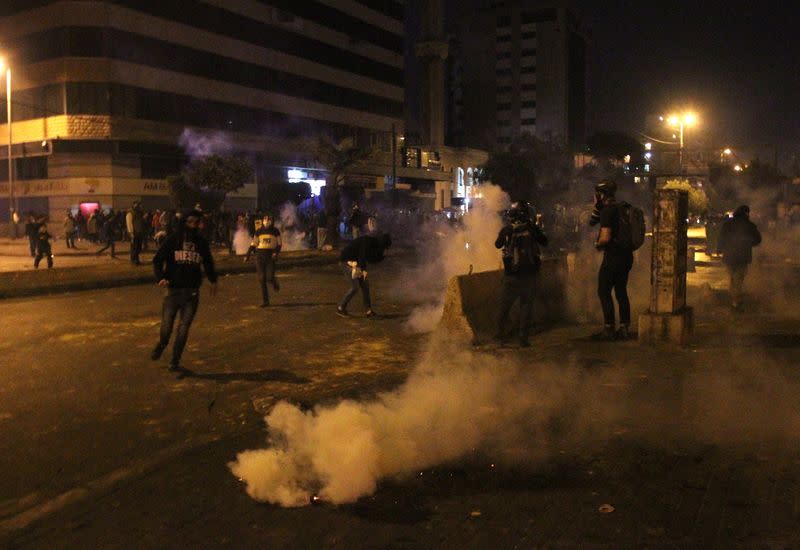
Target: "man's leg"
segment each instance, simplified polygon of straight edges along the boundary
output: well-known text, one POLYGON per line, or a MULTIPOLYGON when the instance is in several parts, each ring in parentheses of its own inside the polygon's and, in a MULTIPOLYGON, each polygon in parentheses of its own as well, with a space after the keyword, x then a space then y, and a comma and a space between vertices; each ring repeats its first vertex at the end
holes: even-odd
POLYGON ((605 258, 598 273, 598 296, 600 300, 604 319, 604 325, 603 332, 598 335, 607 339, 613 337, 615 325, 615 318, 614 305, 612 297, 612 289, 614 285, 614 272, 613 265, 605 258))
POLYGON ((743 286, 744 280, 747 270, 747 265, 732 265, 728 267, 730 275, 730 284, 731 304, 734 308, 738 308, 742 306, 743 296, 743 286))
POLYGON ((269 305, 269 298, 267 286, 267 258, 266 254, 260 252, 256 252, 256 261, 258 281, 262 297, 262 305, 269 305))
POLYGON ((168 344, 173 328, 175 319, 179 306, 178 300, 179 296, 173 291, 169 291, 163 300, 162 309, 162 316, 159 341, 151 354, 151 358, 155 360, 159 359, 164 350, 168 344))
POLYGON ((46 252, 47 261, 48 269, 51 269, 53 266, 53 257, 52 253, 50 249, 49 248, 46 252))
POLYGON ((510 311, 514 303, 518 296, 517 283, 515 276, 503 275, 502 286, 500 301, 500 310, 498 320, 498 331, 495 338, 499 340, 504 340, 506 333, 506 325, 510 311))
POLYGON ((34 262, 34 266, 37 270, 40 262, 42 258, 42 256, 41 252, 37 252, 37 253, 35 256, 34 262))
POLYGON ((365 277, 361 277, 357 280, 362 293, 362 298, 364 307, 367 312, 371 312, 371 298, 370 294, 369 281, 365 277))
POLYGON ((274 258, 268 255, 266 265, 266 276, 267 280, 271 283, 276 292, 280 290, 280 286, 277 280, 275 272, 276 267, 274 258))
POLYGON ((180 308, 180 320, 172 350, 172 358, 170 364, 171 369, 179 366, 181 357, 188 338, 188 334, 199 304, 199 289, 195 290, 186 289, 180 308))
POLYGON ((344 272, 346 277, 350 283, 351 287, 349 291, 345 295, 339 305, 338 309, 341 311, 345 311, 351 299, 358 293, 360 288, 359 279, 352 279, 351 268, 345 264, 344 267, 344 272))
MULTIPOLYGON (((627 291, 627 287, 630 269, 626 264, 617 265, 614 276, 614 291, 618 304, 621 328, 624 327, 626 332, 629 329, 631 317, 629 297, 627 291)), ((627 337, 627 334, 623 336, 627 337)))
POLYGON ((534 298, 535 280, 534 276, 525 276, 520 279, 519 297, 520 298, 519 338, 521 346, 527 346, 528 342, 532 319, 534 298))
POLYGON ((29 236, 29 244, 31 258, 36 256, 36 241, 34 237, 29 236))

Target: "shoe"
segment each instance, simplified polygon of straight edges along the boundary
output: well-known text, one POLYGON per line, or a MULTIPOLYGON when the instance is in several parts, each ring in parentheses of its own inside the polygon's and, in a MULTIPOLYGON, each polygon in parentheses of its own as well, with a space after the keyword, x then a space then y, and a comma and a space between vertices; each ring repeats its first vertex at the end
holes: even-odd
POLYGON ((366 311, 366 317, 375 317, 378 315, 371 309, 370 309, 366 311))
POLYGON ((171 372, 177 372, 181 371, 181 368, 178 363, 172 362, 170 362, 168 369, 171 372))
POLYGON ((160 344, 155 347, 151 353, 150 357, 152 361, 157 361, 162 355, 164 348, 160 344))
POLYGON ((348 312, 344 309, 340 307, 337 307, 336 312, 336 314, 342 317, 349 317, 349 316, 348 312))
POLYGON ((614 341, 616 337, 613 327, 609 326, 605 326, 602 331, 591 335, 591 339, 598 341, 614 341))
POLYGON ((617 340, 630 340, 631 336, 628 326, 622 325, 616 332, 615 336, 617 340))

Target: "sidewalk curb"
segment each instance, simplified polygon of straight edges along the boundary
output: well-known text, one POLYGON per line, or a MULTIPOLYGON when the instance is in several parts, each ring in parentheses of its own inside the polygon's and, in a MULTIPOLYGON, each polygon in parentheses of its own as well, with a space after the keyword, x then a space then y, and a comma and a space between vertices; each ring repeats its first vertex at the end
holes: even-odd
MULTIPOLYGON (((122 275, 118 277, 88 279, 81 281, 72 281, 64 283, 54 282, 47 282, 41 285, 24 288, 0 288, 0 300, 7 299, 66 293, 76 291, 94 290, 155 283, 155 278, 150 268, 140 274, 130 275, 122 275)), ((288 269, 303 267, 323 266, 336 264, 339 260, 338 255, 329 256, 289 259, 279 262, 276 267, 279 272, 288 269)), ((229 266, 218 266, 217 275, 232 275, 251 272, 255 272, 255 262, 251 263, 229 266)))

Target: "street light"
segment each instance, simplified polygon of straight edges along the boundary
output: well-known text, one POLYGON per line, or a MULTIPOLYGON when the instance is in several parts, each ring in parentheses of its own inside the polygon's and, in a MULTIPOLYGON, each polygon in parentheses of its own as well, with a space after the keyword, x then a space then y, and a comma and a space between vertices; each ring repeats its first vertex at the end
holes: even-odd
POLYGON ((720 156, 720 164, 724 163, 724 161, 725 157, 729 157, 734 153, 731 149, 726 147, 721 151, 720 156))
POLYGON ((666 121, 669 126, 674 128, 678 128, 679 132, 679 166, 682 171, 683 167, 684 132, 684 129, 693 126, 697 123, 697 116, 691 112, 687 112, 682 114, 673 114, 666 117, 666 121))
MULTIPOLYGON (((12 226, 13 224, 14 199, 13 182, 12 155, 12 131, 11 108, 11 72, 10 65, 0 56, 0 72, 5 72, 6 82, 6 100, 8 135, 8 170, 9 192, 9 221, 12 226)), ((13 234, 16 235, 16 229, 13 234)))

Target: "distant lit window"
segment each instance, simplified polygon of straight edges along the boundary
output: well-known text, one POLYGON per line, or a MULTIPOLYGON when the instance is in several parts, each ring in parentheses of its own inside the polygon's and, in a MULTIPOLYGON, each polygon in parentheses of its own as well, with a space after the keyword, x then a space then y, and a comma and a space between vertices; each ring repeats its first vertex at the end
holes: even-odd
POLYGON ((644 167, 645 172, 650 172, 650 164, 645 164, 644 167))
POLYGON ((650 160, 652 157, 652 153, 649 151, 645 153, 644 156, 645 159, 650 160))
POLYGON ((644 144, 645 150, 650 151, 652 148, 652 143, 648 142, 644 144))

